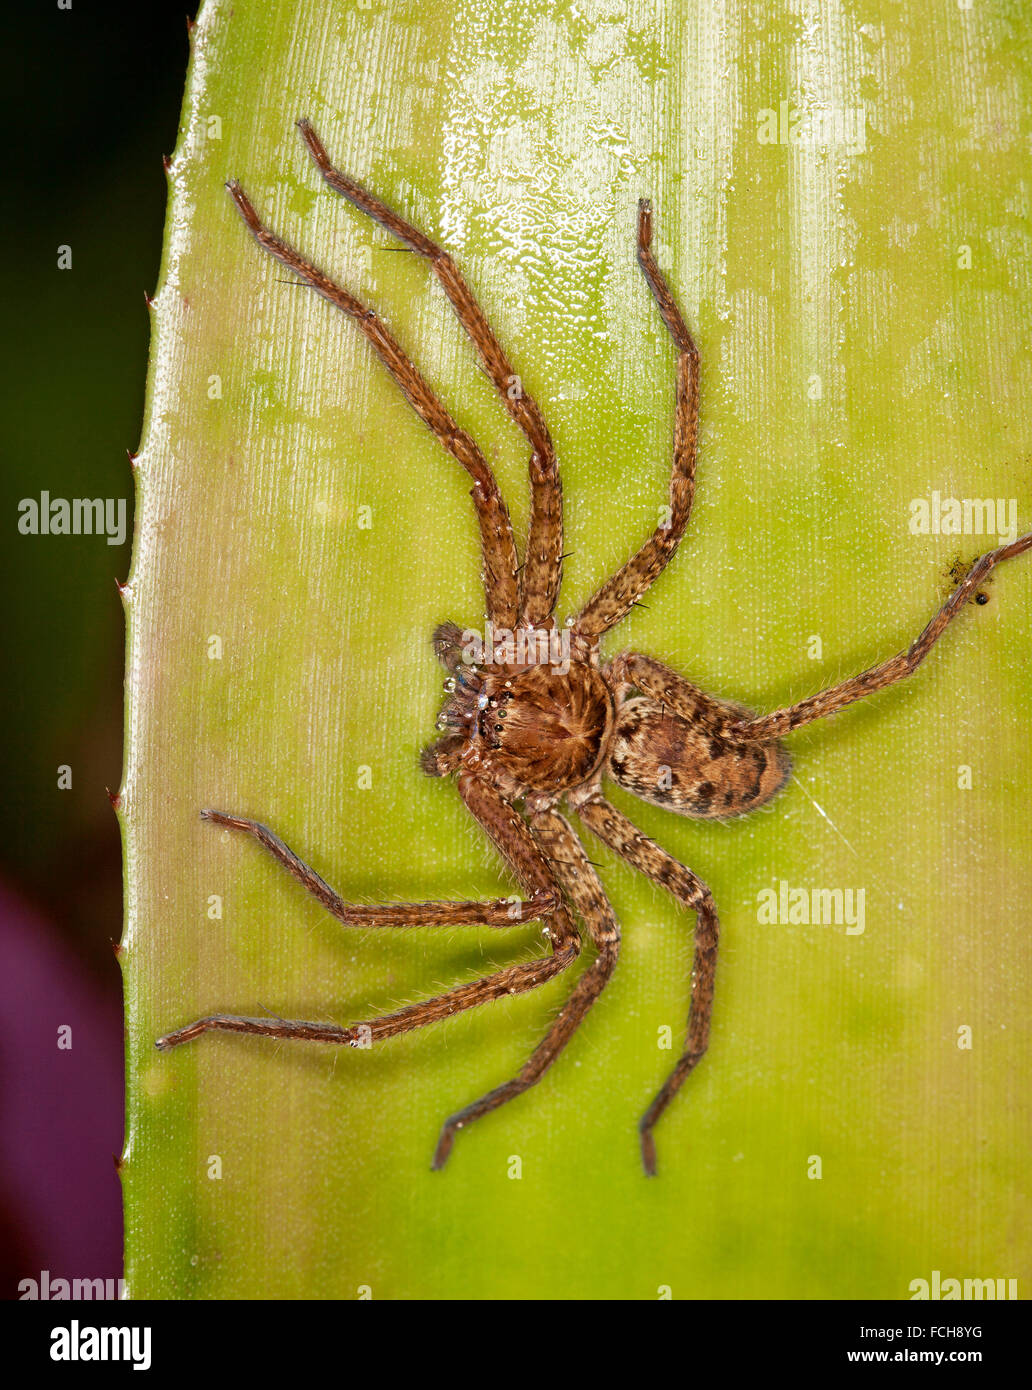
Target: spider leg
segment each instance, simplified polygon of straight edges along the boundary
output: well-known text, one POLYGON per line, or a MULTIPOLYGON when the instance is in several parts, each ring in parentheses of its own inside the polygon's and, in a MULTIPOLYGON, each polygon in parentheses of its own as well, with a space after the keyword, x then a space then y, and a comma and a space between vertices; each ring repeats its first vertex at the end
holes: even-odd
POLYGON ((474 480, 471 493, 480 526, 488 616, 496 626, 514 628, 518 613, 518 561, 510 519, 498 485, 480 448, 466 431, 460 428, 378 316, 263 224, 240 184, 234 180, 226 185, 242 218, 261 247, 342 312, 354 319, 412 406, 442 444, 474 480))
POLYGON ((732 725, 732 733, 736 739, 766 741, 777 738, 809 722, 834 713, 849 703, 882 689, 909 675, 919 666, 935 643, 994 566, 1032 548, 1032 532, 979 557, 954 591, 911 645, 904 651, 834 687, 779 711, 732 725))
POLYGON ((686 529, 694 497, 699 397, 699 354, 671 292, 651 250, 652 228, 651 204, 645 199, 640 199, 638 217, 638 261, 678 352, 673 461, 669 500, 669 516, 637 552, 594 596, 577 617, 573 631, 584 636, 596 638, 618 623, 650 587, 671 559, 686 529))
MULTIPOLYGON (((490 1000, 522 993, 545 983, 568 966, 579 954, 579 937, 557 881, 545 857, 524 821, 491 786, 467 772, 458 777, 459 790, 470 810, 502 852, 535 901, 551 904, 537 913, 545 922, 552 955, 515 964, 422 1002, 367 1021, 346 1026, 314 1022, 217 1014, 209 1015, 157 1039, 159 1050, 168 1050, 210 1031, 228 1031, 293 1040, 319 1041, 359 1047, 433 1023, 490 1000)), ((440 924, 442 904, 417 905, 408 926, 420 925, 419 907, 429 907, 427 925, 440 924)), ((295 873, 289 862, 265 840, 261 841, 295 873)), ((255 822, 244 822, 239 828, 252 830, 255 822)), ((450 912, 443 918, 451 923, 455 916, 450 912)), ((222 823, 234 823, 237 818, 225 818, 222 823)))
POLYGON ((554 909, 559 898, 558 890, 541 888, 524 901, 516 898, 480 901, 356 904, 346 902, 309 866, 296 855, 274 832, 259 822, 212 810, 201 812, 203 818, 216 824, 248 832, 262 845, 334 916, 347 925, 370 927, 398 927, 476 924, 494 927, 511 927, 538 919, 554 909))
POLYGON ((456 1132, 535 1085, 555 1061, 610 978, 617 961, 620 933, 615 916, 600 882, 570 824, 552 808, 533 815, 529 821, 533 832, 596 946, 598 954, 582 975, 548 1032, 515 1078, 497 1087, 452 1116, 444 1124, 434 1157, 432 1168, 441 1169, 450 1154, 456 1132))
POLYGON ((736 719, 735 712, 724 703, 707 694, 678 673, 655 659, 639 653, 625 652, 613 658, 604 668, 605 677, 617 694, 618 701, 628 689, 634 688, 693 725, 714 733, 729 732, 736 719))
POLYGON ((524 388, 460 270, 444 250, 353 179, 334 166, 310 123, 302 118, 297 126, 324 180, 334 190, 387 229, 411 249, 428 260, 505 405, 531 446, 530 473, 532 504, 526 563, 523 572, 519 622, 530 627, 550 623, 560 588, 563 527, 561 489, 553 443, 540 408, 524 388))
POLYGON ((346 1026, 326 1023, 217 1014, 204 1017, 156 1040, 158 1049, 165 1051, 189 1041, 208 1031, 231 1031, 291 1040, 318 1041, 358 1047, 422 1027, 488 1001, 525 992, 547 982, 572 962, 578 953, 578 942, 573 941, 550 956, 516 964, 432 998, 371 1020, 346 1026))
POLYGON ((710 889, 690 870, 678 862, 642 833, 623 815, 596 792, 574 805, 579 817, 601 841, 653 881, 668 889, 681 903, 696 913, 690 1008, 685 1048, 677 1063, 639 1123, 643 1164, 649 1177, 656 1173, 656 1152, 652 1129, 708 1047, 719 936, 719 921, 710 889))
POLYGON ((463 632, 454 622, 447 622, 438 625, 433 634, 432 643, 435 655, 444 667, 454 675, 463 665, 463 653, 464 649, 463 632))

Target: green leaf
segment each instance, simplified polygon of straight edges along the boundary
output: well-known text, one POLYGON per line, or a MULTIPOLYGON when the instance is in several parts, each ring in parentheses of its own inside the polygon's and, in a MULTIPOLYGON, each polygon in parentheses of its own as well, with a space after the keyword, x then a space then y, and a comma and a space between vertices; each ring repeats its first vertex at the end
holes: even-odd
POLYGON ((482 622, 479 554, 466 477, 418 420, 354 327, 265 256, 248 236, 222 185, 239 177, 266 221, 378 310, 494 463, 521 538, 527 523, 526 451, 425 265, 324 187, 293 128, 307 114, 338 163, 448 245, 551 424, 563 469, 568 531, 563 614, 574 611, 654 527, 667 493, 675 355, 634 261, 635 203, 645 193, 655 204, 658 254, 701 347, 703 416, 696 511, 678 558, 607 645, 652 653, 712 692, 766 710, 811 693, 908 644, 952 587, 949 571, 997 542, 984 536, 911 533, 911 502, 928 497, 1013 499, 1026 530, 1032 410, 1027 156, 1032 88, 1018 5, 544 3, 321 4, 215 0, 197 21, 169 209, 138 483, 137 535, 128 592, 127 761, 121 800, 127 870, 128 1141, 123 1164, 130 1295, 141 1297, 659 1298, 907 1298, 910 1281, 930 1274, 1011 1277, 1028 1266, 1023 1200, 1029 1054, 1029 565, 1005 566, 912 680, 793 736, 794 780, 767 810, 729 825, 693 823, 613 793, 622 810, 712 886, 724 926, 711 1050, 657 1130, 660 1176, 643 1178, 635 1123, 672 1064, 687 1007, 692 917, 592 843, 625 934, 615 979, 541 1085, 463 1133, 442 1173, 428 1167, 443 1117, 517 1072, 572 986, 571 978, 365 1051, 215 1034, 163 1055, 154 1038, 211 1010, 355 1022, 542 949, 539 930, 362 931, 340 927, 252 841, 201 821, 204 806, 260 818, 353 901, 506 895, 513 884, 453 790, 417 769, 442 697, 429 637, 439 621, 482 622), (758 895, 780 885, 865 890, 865 929, 762 923, 758 895), (780 143, 798 112, 809 143, 780 143))

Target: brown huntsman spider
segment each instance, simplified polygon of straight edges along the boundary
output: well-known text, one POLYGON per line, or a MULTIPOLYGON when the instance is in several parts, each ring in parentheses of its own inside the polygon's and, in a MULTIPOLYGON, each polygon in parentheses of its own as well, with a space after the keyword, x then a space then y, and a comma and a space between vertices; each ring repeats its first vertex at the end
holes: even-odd
POLYGON ((353 1026, 215 1014, 168 1033, 156 1045, 166 1050, 213 1029, 358 1047, 422 1027, 488 1001, 533 990, 571 967, 587 933, 595 952, 546 1034, 518 1074, 446 1120, 432 1161, 435 1169, 446 1163, 457 1132, 535 1085, 555 1061, 615 970, 620 930, 602 885, 561 805, 574 812, 583 826, 633 867, 668 890, 695 918, 690 1007, 683 1053, 639 1122, 645 1172, 657 1169, 653 1128, 708 1048, 718 946, 718 917, 711 893, 701 878, 640 832, 602 793, 605 777, 642 799, 682 815, 716 820, 743 815, 767 803, 783 787, 791 767, 781 737, 911 674, 995 565, 1032 547, 1032 533, 981 556, 908 649, 838 685, 762 717, 708 694, 654 658, 630 652, 602 662, 599 642, 638 603, 674 555, 690 517, 695 481, 700 362, 697 349, 651 249, 653 212, 647 199, 638 203, 637 260, 677 351, 675 424, 668 515, 638 550, 561 629, 554 620, 564 560, 560 479, 553 445, 540 408, 524 389, 457 266, 445 251, 332 164, 310 123, 302 119, 299 131, 325 183, 429 262, 511 416, 530 444, 531 520, 522 567, 505 503, 482 450, 454 420, 379 317, 264 225, 238 181, 227 188, 257 244, 358 325, 414 409, 468 474, 481 538, 488 619, 494 630, 513 634, 513 645, 471 665, 460 628, 445 623, 434 633, 433 648, 450 675, 439 740, 423 752, 422 766, 433 777, 455 776, 462 800, 497 848, 524 892, 520 899, 370 905, 346 903, 272 831, 256 821, 210 809, 201 813, 209 821, 251 834, 337 918, 348 926, 399 928, 478 924, 503 930, 535 920, 543 922, 550 954, 515 964, 416 1004, 353 1026))

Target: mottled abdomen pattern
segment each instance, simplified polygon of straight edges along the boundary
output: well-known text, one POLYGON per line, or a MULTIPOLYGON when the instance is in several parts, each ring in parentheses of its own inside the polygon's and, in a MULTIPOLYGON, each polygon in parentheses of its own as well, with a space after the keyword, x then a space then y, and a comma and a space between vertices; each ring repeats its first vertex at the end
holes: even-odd
MULTIPOLYGON (((744 814, 767 802, 783 787, 792 766, 787 752, 779 743, 758 744, 737 741, 727 733, 730 720, 689 721, 650 698, 633 698, 618 708, 607 763, 613 780, 640 798, 689 817, 721 819, 744 814)), ((747 712, 728 705, 720 712, 738 719, 749 717, 747 712)))

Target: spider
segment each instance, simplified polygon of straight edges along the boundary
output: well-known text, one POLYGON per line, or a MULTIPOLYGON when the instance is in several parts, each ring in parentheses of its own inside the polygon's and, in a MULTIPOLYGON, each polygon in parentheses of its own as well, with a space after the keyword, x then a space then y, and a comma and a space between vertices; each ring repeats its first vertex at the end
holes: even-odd
POLYGON ((481 448, 454 420, 379 317, 263 224, 239 181, 226 187, 257 244, 358 325, 413 408, 472 479, 471 495, 480 533, 488 620, 514 639, 484 662, 470 661, 464 632, 447 622, 432 635, 435 652, 449 674, 439 728, 447 731, 422 753, 422 770, 434 777, 454 776, 464 804, 493 842, 524 891, 522 898, 367 905, 345 902, 269 828, 254 820, 208 808, 204 819, 252 835, 333 915, 347 926, 419 928, 472 923, 502 930, 540 919, 551 951, 361 1024, 338 1024, 212 1014, 160 1037, 156 1045, 165 1051, 213 1029, 361 1047, 433 1023, 485 1002, 534 990, 568 969, 580 954, 583 929, 596 951, 557 1016, 519 1073, 444 1121, 432 1168, 444 1166, 459 1131, 535 1085, 555 1061, 612 975, 618 957, 620 929, 599 877, 560 805, 574 812, 589 832, 696 915, 689 1013, 683 1053, 638 1124, 645 1173, 656 1173, 655 1125, 708 1048, 720 927, 713 897, 700 877, 643 834, 602 795, 605 777, 642 799, 684 816, 717 820, 744 815, 770 801, 786 783, 790 767, 782 736, 911 675, 994 566, 1032 547, 1032 532, 979 557, 918 637, 904 651, 821 693, 764 716, 710 695, 652 657, 629 651, 603 663, 599 643, 640 600, 674 555, 689 520, 694 495, 699 391, 699 354, 653 252, 650 201, 639 200, 637 219, 637 261, 677 351, 674 440, 668 514, 636 552, 560 630, 554 621, 564 559, 560 479, 555 452, 542 412, 520 382, 468 285, 448 253, 333 164, 310 123, 302 118, 297 127, 324 181, 430 264, 506 407, 530 445, 531 517, 522 567, 505 503, 481 448), (556 660, 555 638, 562 639, 564 660, 556 660))

